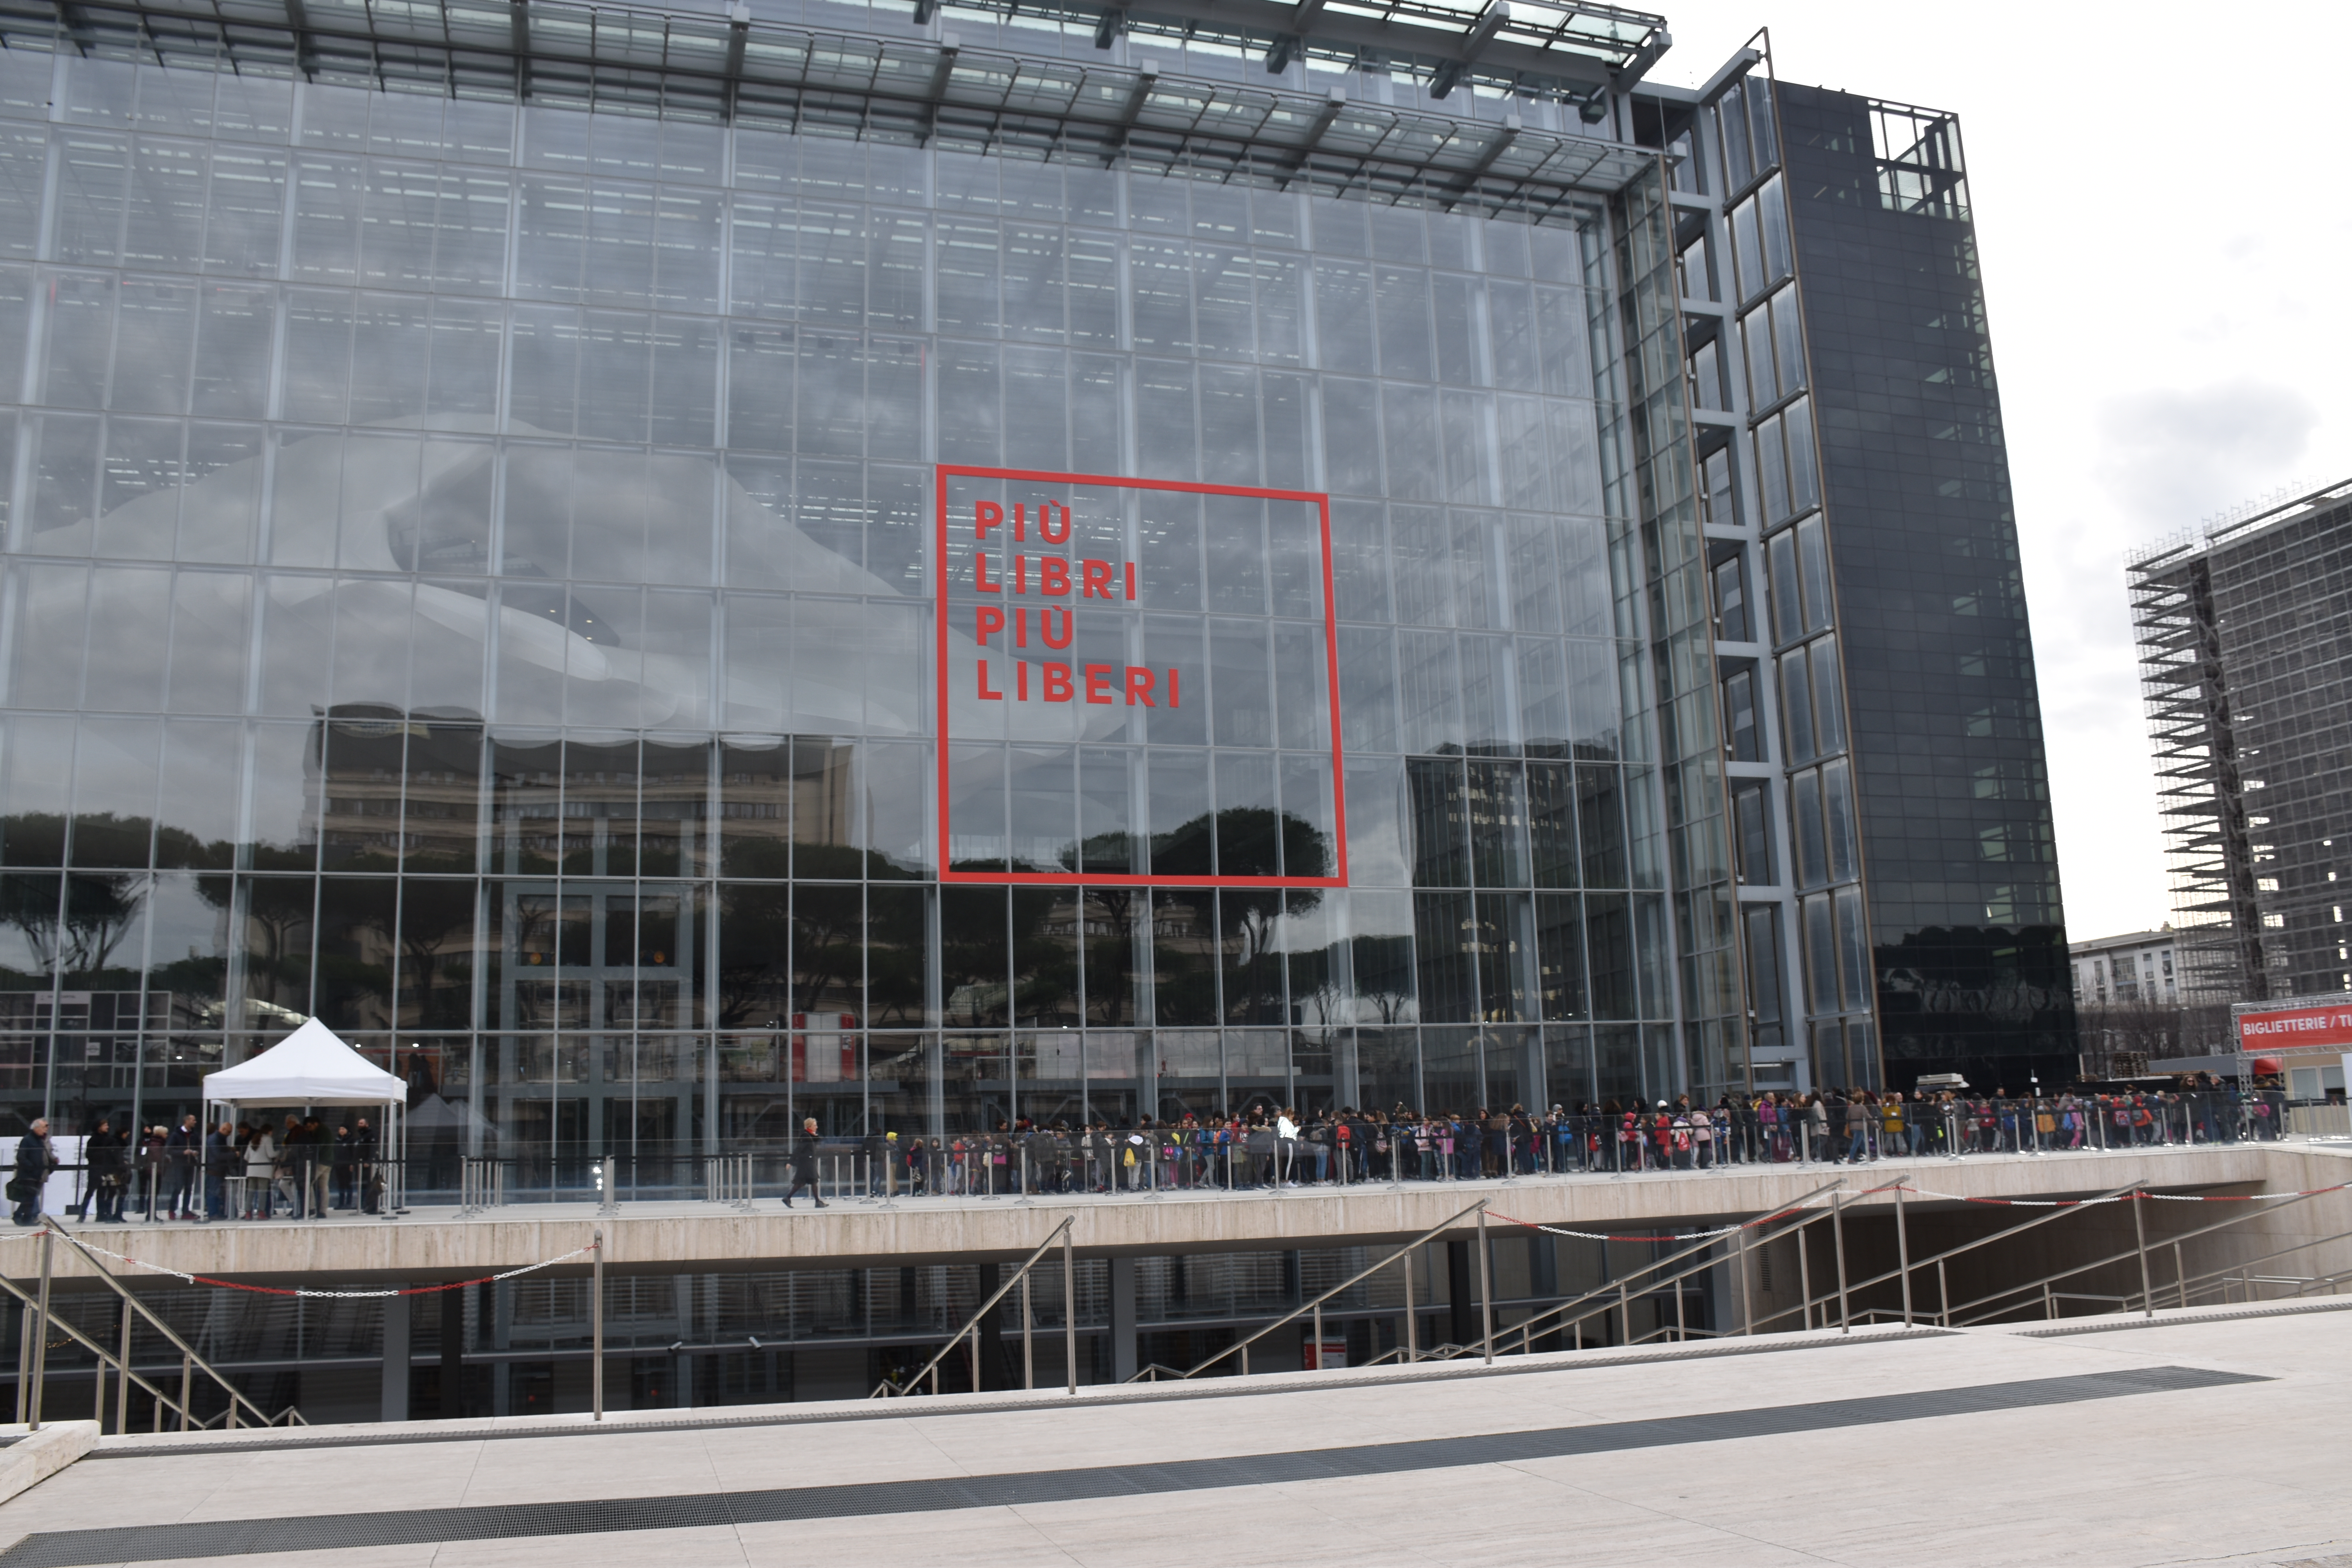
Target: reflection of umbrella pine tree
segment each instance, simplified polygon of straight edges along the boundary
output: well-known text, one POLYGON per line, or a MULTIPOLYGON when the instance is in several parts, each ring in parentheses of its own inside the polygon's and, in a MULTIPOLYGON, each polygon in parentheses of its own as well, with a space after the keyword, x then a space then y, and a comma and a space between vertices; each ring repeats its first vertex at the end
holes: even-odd
POLYGON ((1395 1025, 1413 993, 1410 981, 1411 939, 1401 935, 1355 937, 1351 946, 1357 995, 1373 1004, 1381 1025, 1395 1025))
MULTIPOLYGON (((466 988, 454 984, 446 989, 436 984, 446 963, 456 979, 470 967, 470 942, 444 952, 450 933, 470 929, 476 915, 474 883, 413 877, 404 879, 401 897, 399 943, 402 954, 404 1000, 415 997, 417 1006, 414 1023, 422 1027, 465 1027, 469 1009, 466 988)), ((454 858, 422 858, 410 864, 412 871, 457 870, 461 868, 454 858)))
MULTIPOLYGON (((0 921, 19 931, 44 974, 59 968, 86 984, 106 967, 140 917, 151 888, 147 871, 75 871, 65 875, 62 891, 55 875, 11 875, 0 893, 0 921)), ((55 814, 29 814, 7 818, 0 829, 15 860, 57 865, 64 859, 65 819, 55 814)), ((84 841, 83 860, 94 845, 136 846, 139 860, 144 862, 148 818, 118 818, 110 814, 79 819, 76 830, 84 841)))
MULTIPOLYGON (((780 881, 767 885, 729 882, 721 885, 717 1016, 720 1029, 762 1026, 778 1013, 776 985, 790 949, 790 889, 780 881)), ((780 843, 776 848, 774 876, 783 876, 783 848, 780 843)))
POLYGON ((924 994, 924 956, 928 944, 923 900, 902 889, 874 888, 868 893, 866 963, 868 1005, 874 1024, 919 1022, 924 994))
POLYGON ((819 1012, 823 997, 850 976, 862 947, 858 940, 863 925, 863 889, 856 884, 796 883, 792 902, 793 997, 795 1013, 819 1012))

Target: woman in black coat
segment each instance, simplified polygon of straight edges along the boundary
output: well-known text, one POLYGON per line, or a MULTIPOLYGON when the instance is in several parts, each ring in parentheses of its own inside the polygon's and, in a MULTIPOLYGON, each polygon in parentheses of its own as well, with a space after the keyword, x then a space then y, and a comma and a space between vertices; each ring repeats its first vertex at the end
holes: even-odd
POLYGON ((819 1141, 817 1121, 814 1117, 803 1121, 802 1132, 793 1142, 791 1153, 792 1183, 782 1200, 785 1207, 792 1208, 793 1196, 804 1186, 810 1190, 814 1207, 821 1209, 826 1207, 818 1193, 817 1161, 819 1141))

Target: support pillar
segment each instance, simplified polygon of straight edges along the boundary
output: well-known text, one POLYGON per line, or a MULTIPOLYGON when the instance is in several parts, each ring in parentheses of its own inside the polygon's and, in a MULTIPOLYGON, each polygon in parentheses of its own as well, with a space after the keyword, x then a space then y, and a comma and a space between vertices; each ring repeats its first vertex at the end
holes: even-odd
MULTIPOLYGON (((1001 1312, 992 1311, 982 1322, 977 1337, 980 1342, 979 1382, 982 1390, 1005 1388, 1004 1366, 1001 1312)), ((987 1300, 1002 1284, 1001 1264, 990 1263, 980 1266, 977 1290, 977 1300, 987 1300)))
POLYGON ((1111 1377, 1115 1383, 1125 1383, 1139 1370, 1136 1295, 1136 1268, 1133 1257, 1117 1256, 1109 1259, 1109 1305, 1111 1377))
MULTIPOLYGON (((1540 1231, 1532 1231, 1527 1236, 1528 1294, 1548 1303, 1557 1303, 1560 1295, 1558 1281, 1557 1247, 1553 1237, 1540 1231)), ((1538 1336, 1535 1349, 1559 1349, 1559 1331, 1555 1328, 1549 1332, 1538 1336)))
POLYGON ((383 1300, 381 1407, 379 1418, 385 1422, 406 1421, 410 1415, 410 1331, 412 1297, 395 1296, 383 1300))
POLYGON ((1457 1345, 1474 1345, 1480 1337, 1478 1307, 1473 1285, 1472 1241, 1465 1239, 1446 1241, 1446 1254, 1450 1313, 1449 1342, 1457 1345))
POLYGON ((451 1289, 437 1293, 440 1309, 439 1407, 436 1415, 444 1420, 464 1415, 464 1289, 451 1289))

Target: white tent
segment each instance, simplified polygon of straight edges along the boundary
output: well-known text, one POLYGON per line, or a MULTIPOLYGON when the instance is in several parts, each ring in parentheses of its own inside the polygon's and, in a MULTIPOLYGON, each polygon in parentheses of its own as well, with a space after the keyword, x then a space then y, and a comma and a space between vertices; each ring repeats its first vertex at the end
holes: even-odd
MULTIPOLYGON (((304 1022, 291 1036, 248 1060, 203 1078, 205 1104, 244 1107, 383 1106, 385 1114, 379 1150, 392 1174, 404 1169, 405 1130, 403 1118, 409 1089, 404 1079, 368 1061, 316 1017, 304 1022)), ((386 1211, 398 1207, 396 1173, 386 1195, 386 1211)))

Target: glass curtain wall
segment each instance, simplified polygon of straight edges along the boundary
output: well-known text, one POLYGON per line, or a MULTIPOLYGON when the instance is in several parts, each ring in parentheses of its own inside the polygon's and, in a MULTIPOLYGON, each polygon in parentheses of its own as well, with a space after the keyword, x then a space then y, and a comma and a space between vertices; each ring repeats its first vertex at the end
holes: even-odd
POLYGON ((11 51, 0 58, 0 505, 6 507, 0 720, 0 1088, 15 1113, 176 1115, 213 1071, 316 1016, 408 1079, 420 1148, 516 1152, 541 1182, 604 1150, 635 1153, 640 1173, 812 1116, 838 1134, 1328 1102, 1452 1109, 1665 1087, 1682 1074, 1652 711, 1607 497, 1622 427, 1593 394, 1610 338, 1606 221, 1488 219, 1122 171, 1024 163, 782 133, 11 51), (1286 891, 940 886, 926 523, 935 461, 1328 491, 1351 887, 1286 891))

